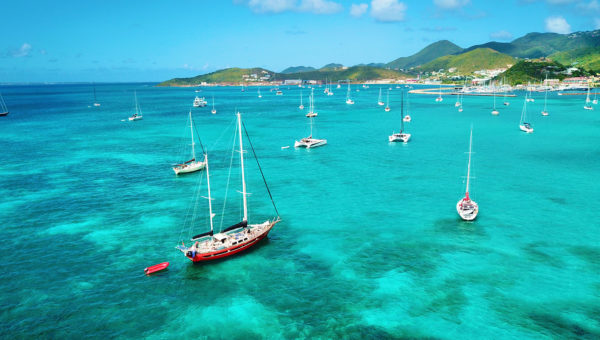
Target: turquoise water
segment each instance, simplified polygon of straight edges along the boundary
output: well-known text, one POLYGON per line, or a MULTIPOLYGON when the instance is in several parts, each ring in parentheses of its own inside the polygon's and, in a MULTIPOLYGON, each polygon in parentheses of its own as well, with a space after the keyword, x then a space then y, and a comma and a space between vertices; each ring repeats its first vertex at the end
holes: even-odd
MULTIPOLYGON (((202 172, 176 178, 169 165, 185 158, 187 114, 196 93, 187 88, 157 88, 147 84, 104 84, 95 86, 101 107, 92 107, 92 88, 87 85, 8 86, 0 88, 12 114, 0 120, 0 218, 2 226, 0 285, 1 337, 94 338, 383 338, 406 337, 455 338, 600 338, 600 184, 597 180, 600 163, 600 109, 583 111, 584 96, 548 96, 549 117, 542 117, 543 94, 535 94, 528 110, 535 133, 527 135, 517 129, 523 101, 522 92, 505 108, 498 99, 500 116, 491 116, 492 97, 465 97, 463 113, 457 113, 452 96, 437 104, 431 95, 410 95, 412 122, 405 125, 412 138, 408 144, 389 144, 386 137, 399 128, 400 89, 392 88, 390 113, 377 106, 378 86, 352 93, 356 105, 345 105, 345 89, 334 89, 335 95, 327 98, 319 88, 315 95, 317 116, 314 137, 328 139, 328 145, 312 150, 294 150, 293 141, 309 134, 308 121, 298 109, 300 89, 283 87, 283 97, 263 87, 260 101, 253 88, 203 88, 199 95, 215 98, 218 114, 210 115, 210 107, 193 109, 196 126, 209 153, 217 229, 239 221, 239 170, 232 171, 226 216, 221 224, 221 213, 227 184, 236 108, 241 111, 283 221, 274 228, 269 239, 246 254, 208 265, 194 265, 173 247, 192 233, 207 231, 205 201, 201 199, 196 227, 190 230, 189 211, 199 182, 202 196, 206 188, 202 172), (480 206, 479 218, 473 223, 460 221, 454 207, 464 192, 470 124, 473 128, 472 196, 480 206), (132 112, 135 89, 145 118, 136 122, 123 122, 132 112), (164 261, 172 263, 167 271, 147 278, 143 268, 164 261)), ((253 159, 247 159, 250 223, 275 215, 253 159)))

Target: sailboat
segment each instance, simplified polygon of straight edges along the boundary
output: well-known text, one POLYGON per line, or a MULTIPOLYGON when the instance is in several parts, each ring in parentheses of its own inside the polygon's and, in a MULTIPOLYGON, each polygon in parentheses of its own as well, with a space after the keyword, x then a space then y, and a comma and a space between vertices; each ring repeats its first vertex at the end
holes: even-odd
POLYGON ((526 115, 527 107, 526 109, 527 103, 527 97, 524 102, 522 113, 521 115, 519 127, 521 131, 528 133, 532 133, 534 130, 531 126, 526 120, 526 115))
POLYGON ((387 97, 385 111, 388 112, 391 110, 389 106, 389 89, 387 92, 387 97))
POLYGON ((326 86, 328 86, 327 95, 330 96, 334 95, 334 94, 331 87, 331 82, 328 82, 330 83, 326 86))
POLYGON ((327 77, 325 83, 325 88, 323 92, 328 95, 329 91, 328 83, 327 82, 327 77))
POLYGON ((474 220, 477 216, 478 212, 478 204, 474 201, 470 199, 469 195, 470 173, 471 164, 472 146, 472 130, 471 128, 470 141, 468 163, 466 182, 466 188, 465 197, 458 201, 456 208, 458 213, 463 220, 470 221, 474 220))
POLYGON ((142 113, 137 100, 137 96, 136 91, 134 91, 135 105, 135 113, 127 119, 130 121, 133 121, 140 120, 143 118, 142 113))
MULTIPOLYGON (((195 148, 194 131, 194 127, 191 110, 189 113, 190 130, 191 136, 191 154, 192 158, 189 160, 179 164, 176 164, 173 168, 176 175, 183 173, 188 173, 197 171, 206 167, 206 163, 202 161, 196 161, 195 148)), ((204 150, 201 141, 200 142, 201 147, 204 152, 204 150)))
POLYGON ((301 90, 301 95, 300 100, 301 98, 299 108, 301 110, 305 109, 304 108, 303 101, 303 97, 302 92, 301 90))
POLYGON ((93 106, 96 107, 97 107, 101 106, 100 102, 99 104, 96 98, 96 93, 95 86, 93 87, 94 99, 93 106))
MULTIPOLYGON (((294 148, 303 147, 308 149, 320 146, 327 144, 327 139, 317 139, 312 137, 313 133, 314 116, 316 116, 316 112, 314 115, 305 115, 310 118, 310 134, 307 138, 303 138, 299 141, 295 141, 294 148)), ((313 101, 312 99, 313 97, 312 92, 310 101, 311 103, 311 107, 310 111, 313 112, 313 101)), ((314 91, 311 88, 311 92, 314 91)))
POLYGON ((594 109, 592 105, 589 103, 591 102, 590 97, 590 87, 588 87, 587 95, 584 107, 584 109, 588 110, 592 110, 594 109))
POLYGON ((193 102, 193 107, 205 107, 207 103, 207 102, 204 97, 200 98, 201 97, 196 96, 193 102))
POLYGON ((439 96, 437 97, 435 101, 437 102, 441 102, 443 101, 442 94, 441 85, 441 81, 440 83, 439 92, 439 96))
POLYGON ((507 97, 507 92, 508 92, 507 88, 504 88, 504 100, 503 105, 505 106, 509 106, 510 104, 510 102, 508 102, 507 97))
POLYGON ((547 110, 547 104, 548 88, 546 87, 545 95, 544 100, 544 108, 541 113, 543 117, 544 116, 548 116, 549 114, 547 110))
POLYGON ((212 114, 216 114, 217 112, 216 108, 215 110, 215 106, 214 95, 212 98, 212 108, 211 112, 212 114))
POLYGON ((592 102, 594 105, 598 104, 597 93, 598 92, 594 92, 594 98, 592 102))
POLYGON ((8 109, 3 98, 1 94, 0 95, 0 117, 5 116, 7 116, 9 113, 8 109))
POLYGON ((276 90, 276 95, 279 96, 283 95, 282 91, 278 88, 276 90))
POLYGON ((350 83, 348 83, 347 97, 346 104, 354 104, 354 102, 350 97, 350 83))
POLYGON ((411 90, 407 91, 407 96, 406 94, 407 101, 407 105, 406 114, 403 119, 404 122, 411 122, 410 109, 410 91, 411 90))
POLYGON ((499 115, 499 111, 496 108, 496 88, 494 83, 493 88, 493 109, 491 113, 493 115, 499 115))
POLYGON ((389 142, 401 142, 406 143, 410 140, 411 134, 405 133, 404 130, 404 121, 403 117, 404 111, 404 90, 402 90, 401 109, 401 128, 399 133, 393 133, 393 134, 389 136, 389 142))
POLYGON ((528 93, 526 95, 526 101, 529 102, 533 102, 535 101, 532 96, 532 87, 530 83, 528 83, 528 93))
POLYGON ((380 106, 386 105, 385 104, 382 100, 382 89, 380 88, 378 100, 377 104, 380 106))
POLYGON ((311 89, 311 94, 309 100, 309 111, 306 115, 306 117, 315 117, 319 114, 318 113, 314 111, 314 89, 311 89))
MULTIPOLYGON (((210 179, 208 163, 208 156, 204 152, 204 164, 206 164, 206 169, 208 193, 210 231, 199 234, 192 237, 190 241, 194 242, 191 246, 187 246, 183 243, 175 247, 194 263, 214 260, 228 257, 246 250, 255 245, 268 236, 268 234, 275 225, 281 221, 279 216, 265 221, 258 224, 248 224, 248 209, 244 165, 244 154, 242 138, 242 127, 241 116, 239 112, 237 114, 237 129, 239 133, 239 148, 241 171, 243 210, 243 217, 242 221, 227 228, 216 234, 214 232, 214 225, 213 220, 215 216, 212 211, 212 201, 210 187, 210 179)), ((264 182, 276 212, 278 213, 263 175, 264 182)), ((244 132, 248 135, 244 126, 244 132)))
POLYGON ((258 98, 262 98, 261 92, 260 91, 260 87, 258 87, 258 98))

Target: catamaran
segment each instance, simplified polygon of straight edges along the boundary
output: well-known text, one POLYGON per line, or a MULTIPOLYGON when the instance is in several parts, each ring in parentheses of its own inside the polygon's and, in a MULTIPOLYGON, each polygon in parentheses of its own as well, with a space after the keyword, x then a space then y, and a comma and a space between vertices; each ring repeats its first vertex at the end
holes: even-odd
POLYGON ((0 116, 7 116, 9 113, 8 109, 3 98, 1 94, 0 95, 0 116))
MULTIPOLYGON (((191 159, 187 161, 177 164, 173 168, 176 175, 193 172, 200 170, 206 167, 206 162, 196 160, 195 149, 195 145, 194 132, 195 128, 193 123, 192 114, 190 110, 189 114, 189 118, 191 138, 191 159)), ((204 149, 200 140, 200 145, 204 153, 204 149)))
POLYGON ((196 96, 193 102, 193 107, 205 107, 207 104, 207 102, 204 97, 199 98, 201 97, 196 96))
POLYGON ((519 127, 521 131, 528 133, 532 133, 534 130, 531 125, 531 124, 526 121, 526 116, 527 110, 526 105, 527 107, 527 97, 524 102, 522 113, 521 115, 519 127))
POLYGON ((348 83, 347 95, 346 104, 354 104, 354 102, 350 97, 350 83, 348 83))
POLYGON ((470 141, 468 163, 466 182, 466 190, 465 197, 458 201, 456 208, 458 213, 463 220, 470 221, 474 220, 477 216, 478 212, 478 204, 469 197, 470 170, 471 166, 472 144, 472 130, 471 128, 470 141))
POLYGON ((137 96, 136 91, 134 91, 135 105, 135 113, 127 119, 130 121, 133 121, 140 120, 143 118, 142 113, 137 100, 137 96))
MULTIPOLYGON (((307 138, 303 138, 299 141, 295 141, 294 147, 296 148, 301 147, 307 148, 307 149, 316 147, 321 146, 327 144, 327 140, 325 139, 317 139, 312 137, 313 133, 313 129, 314 119, 315 114, 314 116, 311 115, 312 116, 307 115, 308 118, 309 116, 310 122, 310 134, 307 138)), ((311 95, 311 110, 309 111, 313 111, 312 104, 312 93, 311 95)))
POLYGON ((306 117, 310 117, 309 118, 318 116, 318 113, 314 111, 314 89, 311 88, 311 94, 309 100, 309 111, 306 115, 306 117))
POLYGON ((387 92, 387 97, 385 111, 388 112, 391 110, 389 104, 389 89, 387 92))
POLYGON ((410 140, 411 134, 405 133, 404 130, 404 121, 403 117, 404 111, 404 90, 402 90, 401 109, 401 128, 399 133, 394 133, 388 137, 390 143, 391 142, 401 142, 406 143, 410 140))
POLYGON ((493 109, 491 113, 493 115, 499 115, 499 111, 496 108, 496 88, 494 83, 492 90, 493 90, 493 109))
MULTIPOLYGON (((187 246, 183 242, 175 248, 179 250, 194 263, 214 260, 231 256, 249 249, 263 239, 267 237, 273 226, 281 221, 276 207, 269 190, 266 180, 263 175, 263 180, 275 209, 276 217, 257 224, 248 224, 248 211, 247 196, 244 165, 244 154, 242 136, 243 132, 248 136, 247 132, 241 121, 241 116, 239 112, 237 114, 237 129, 239 133, 239 148, 241 171, 243 210, 243 217, 242 221, 227 228, 218 233, 214 234, 214 224, 213 220, 216 215, 212 212, 212 201, 210 187, 210 178, 207 153, 204 153, 204 163, 206 167, 208 199, 208 209, 210 225, 210 231, 196 235, 191 238, 193 245, 187 246)), ((256 158, 251 142, 250 144, 251 148, 256 158)))
POLYGON ((212 107, 211 114, 216 114, 217 112, 216 108, 215 110, 215 106, 214 95, 212 98, 212 107))
POLYGON ((584 107, 584 109, 588 110, 592 110, 594 109, 592 105, 589 103, 591 103, 590 96, 590 87, 588 87, 587 95, 584 107))
POLYGON ((385 104, 382 100, 382 89, 380 88, 378 100, 377 104, 380 106, 386 105, 385 104))

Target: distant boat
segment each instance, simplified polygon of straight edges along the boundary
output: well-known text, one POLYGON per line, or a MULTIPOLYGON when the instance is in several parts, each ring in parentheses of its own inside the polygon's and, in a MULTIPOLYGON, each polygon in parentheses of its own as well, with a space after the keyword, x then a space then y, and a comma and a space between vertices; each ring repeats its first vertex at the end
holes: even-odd
POLYGON ((258 98, 262 98, 262 96, 260 90, 260 86, 258 89, 258 98))
POLYGON ((458 213, 463 220, 470 221, 474 220, 477 216, 478 212, 478 204, 474 201, 470 199, 469 194, 470 172, 471 163, 472 147, 472 129, 471 129, 469 150, 468 154, 469 156, 466 181, 466 188, 465 197, 458 201, 456 208, 458 213))
POLYGON ((278 89, 276 91, 276 95, 280 96, 283 95, 282 91, 278 89))
POLYGON ((541 113, 543 117, 544 116, 548 116, 549 114, 547 110, 547 101, 548 91, 548 87, 546 87, 545 95, 544 100, 544 108, 541 113))
POLYGON ((536 101, 532 98, 532 87, 530 83, 528 85, 528 92, 526 94, 526 101, 528 102, 532 102, 536 101))
POLYGON ((491 113, 493 115, 499 115, 499 111, 496 108, 496 90, 495 83, 492 88, 493 92, 493 109, 491 113))
POLYGON ((441 102, 443 101, 442 94, 441 83, 440 81, 439 92, 439 96, 437 97, 435 101, 437 102, 441 102))
POLYGON ((348 83, 348 87, 347 94, 346 104, 354 104, 354 101, 351 99, 350 94, 350 83, 348 83))
MULTIPOLYGON (((307 138, 303 138, 299 141, 295 141, 294 146, 296 148, 302 147, 307 149, 316 147, 321 146, 327 144, 327 140, 325 139, 319 139, 313 138, 313 132, 314 116, 310 116, 306 115, 309 117, 310 121, 310 134, 307 138)), ((312 93, 311 95, 311 104, 312 102, 312 93)))
MULTIPOLYGON (((193 236, 190 241, 194 242, 190 247, 182 244, 175 247, 194 263, 215 260, 231 256, 244 251, 259 243, 262 239, 266 238, 271 229, 281 220, 278 216, 272 219, 268 219, 260 224, 248 224, 248 209, 244 165, 244 153, 242 142, 242 136, 245 132, 248 137, 247 131, 242 130, 241 116, 239 112, 237 113, 239 138, 239 147, 242 189, 243 213, 242 221, 227 228, 216 234, 214 232, 213 219, 215 216, 212 211, 212 203, 208 162, 208 158, 206 152, 204 155, 204 163, 206 165, 208 200, 208 214, 210 226, 210 231, 193 236)), ((264 182, 270 197, 270 191, 263 176, 264 182)), ((276 207, 274 211, 278 214, 276 207)))
MULTIPOLYGON (((411 118, 410 114, 411 110, 410 105, 410 91, 407 91, 406 100, 407 103, 406 108, 406 115, 404 115, 403 121, 406 122, 411 122, 411 118)), ((400 88, 398 85, 397 88, 400 88)))
POLYGON ((93 106, 97 107, 101 106, 100 102, 99 104, 96 98, 96 93, 95 86, 93 87, 94 99, 93 106))
POLYGON ((133 121, 140 120, 143 118, 142 113, 137 100, 137 96, 136 91, 134 91, 135 105, 135 111, 133 115, 128 118, 129 121, 133 121))
POLYGON ((406 143, 410 140, 411 134, 405 133, 404 130, 404 120, 403 116, 404 110, 404 90, 402 90, 401 109, 401 128, 399 133, 393 133, 393 134, 389 136, 389 142, 401 142, 406 143))
MULTIPOLYGON (((204 169, 206 165, 206 162, 196 160, 195 147, 194 131, 194 127, 191 110, 189 113, 189 118, 191 138, 191 159, 176 165, 172 168, 177 176, 181 173, 188 173, 193 172, 204 169)), ((201 141, 200 143, 200 144, 204 151, 201 141)))
POLYGON ((309 111, 306 115, 306 117, 310 117, 309 118, 318 116, 318 113, 314 111, 314 89, 311 89, 311 94, 309 100, 309 111))
POLYGON ((584 109, 588 110, 592 110, 594 109, 592 105, 589 103, 591 103, 590 96, 590 88, 588 87, 587 95, 584 107, 584 109))
POLYGON ((216 114, 217 112, 216 108, 215 110, 215 106, 214 95, 212 98, 212 108, 211 112, 212 114, 216 114))
POLYGON ((382 89, 380 88, 378 100, 377 104, 380 106, 386 105, 385 104, 382 100, 382 89))
POLYGON ((341 84, 338 83, 336 88, 339 89, 341 88, 341 84))
POLYGON ((598 104, 597 96, 597 92, 594 92, 594 98, 592 102, 594 105, 597 104, 598 104))
POLYGON ((245 88, 243 83, 242 82, 241 88, 241 92, 245 92, 245 88))
POLYGON ((1 94, 0 95, 0 117, 7 116, 9 113, 8 109, 3 98, 1 94))
POLYGON ((302 92, 301 90, 300 102, 299 109, 302 110, 304 109, 303 101, 303 97, 302 92))
POLYGON ((196 96, 193 102, 193 107, 205 107, 207 104, 207 102, 204 97, 199 98, 201 97, 196 96))
POLYGON ((526 116, 527 110, 527 101, 528 103, 527 97, 524 102, 523 108, 520 120, 519 127, 521 131, 528 133, 532 133, 534 130, 531 125, 531 124, 527 122, 526 116))
POLYGON ((388 112, 391 110, 389 104, 389 89, 387 92, 387 97, 385 111, 388 112))

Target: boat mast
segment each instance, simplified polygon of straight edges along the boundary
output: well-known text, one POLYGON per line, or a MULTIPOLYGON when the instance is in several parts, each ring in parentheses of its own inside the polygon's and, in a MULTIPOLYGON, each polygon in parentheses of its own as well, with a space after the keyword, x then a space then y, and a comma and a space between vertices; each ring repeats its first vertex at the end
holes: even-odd
POLYGON ((193 124, 191 110, 189 112, 190 125, 191 137, 192 155, 193 156, 192 159, 195 160, 195 147, 193 129, 193 124))
POLYGON ((213 217, 215 216, 212 211, 212 203, 210 185, 209 172, 209 168, 207 154, 206 152, 204 155, 206 167, 207 181, 208 191, 209 211, 210 218, 211 236, 213 232, 213 217))
MULTIPOLYGON (((402 133, 404 128, 404 120, 403 116, 404 104, 404 89, 402 89, 401 94, 401 128, 400 133, 402 133)), ((389 95, 389 89, 388 91, 388 97, 389 95)))
POLYGON ((246 187, 244 169, 244 160, 243 151, 244 153, 242 142, 242 135, 241 116, 240 112, 237 112, 238 124, 239 135, 240 153, 241 168, 242 184, 243 206, 244 211, 243 212, 243 221, 247 221, 247 206, 246 187))
POLYGON ((470 175, 470 166, 471 162, 472 146, 472 129, 471 127, 470 138, 470 143, 469 150, 468 155, 469 153, 468 162, 467 183, 466 184, 466 198, 469 199, 469 193, 470 175))

